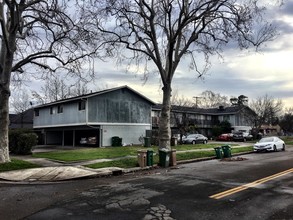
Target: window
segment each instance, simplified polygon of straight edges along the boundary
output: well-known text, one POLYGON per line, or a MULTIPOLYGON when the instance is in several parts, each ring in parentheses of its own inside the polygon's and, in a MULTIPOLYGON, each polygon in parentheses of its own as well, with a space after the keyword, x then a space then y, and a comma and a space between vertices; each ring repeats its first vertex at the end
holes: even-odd
POLYGON ((39 116, 39 109, 35 109, 34 113, 36 117, 39 116))
POLYGON ((63 105, 58 105, 57 112, 58 113, 63 113, 63 105))
POLYGON ((56 114, 57 109, 54 107, 50 107, 50 112, 51 116, 52 114, 56 114))
POLYGON ((224 121, 229 121, 230 119, 230 115, 224 115, 223 118, 224 121))
POLYGON ((81 110, 85 110, 86 106, 86 101, 85 100, 81 100, 80 102, 79 100, 78 106, 79 112, 81 110))

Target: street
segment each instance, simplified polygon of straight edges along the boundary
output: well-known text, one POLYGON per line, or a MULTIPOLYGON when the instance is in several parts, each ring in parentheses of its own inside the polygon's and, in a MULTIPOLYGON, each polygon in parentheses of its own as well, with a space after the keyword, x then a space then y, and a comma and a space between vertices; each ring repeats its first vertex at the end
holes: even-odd
POLYGON ((289 146, 285 152, 261 153, 255 153, 240 156, 231 161, 212 160, 181 165, 167 169, 160 168, 119 176, 45 184, 28 184, 30 185, 7 183, 0 183, 1 204, 0 209, 1 219, 27 219, 31 220, 40 219, 125 219, 131 220, 144 219, 175 219, 179 220, 210 219, 293 219, 293 148, 289 146))

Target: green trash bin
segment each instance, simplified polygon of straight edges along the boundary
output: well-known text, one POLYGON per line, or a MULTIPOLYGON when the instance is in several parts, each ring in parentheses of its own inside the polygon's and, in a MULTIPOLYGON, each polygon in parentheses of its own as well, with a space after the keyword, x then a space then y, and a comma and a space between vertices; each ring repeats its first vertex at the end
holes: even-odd
POLYGON ((144 147, 150 147, 151 145, 151 141, 150 137, 144 137, 144 147))
POLYGON ((230 158, 232 156, 231 153, 231 147, 229 145, 226 145, 222 146, 223 153, 223 157, 226 158, 230 158))
POLYGON ((170 151, 167 149, 165 148, 161 148, 163 149, 159 149, 159 165, 162 167, 169 167, 170 161, 170 151))
POLYGON ((113 137, 112 138, 112 146, 122 146, 122 138, 118 137, 119 136, 115 136, 113 137))
POLYGON ((222 159, 223 158, 223 154, 222 149, 221 147, 218 147, 214 148, 216 154, 216 158, 218 159, 222 159))
POLYGON ((146 162, 147 166, 153 166, 153 150, 147 150, 147 164, 146 162))

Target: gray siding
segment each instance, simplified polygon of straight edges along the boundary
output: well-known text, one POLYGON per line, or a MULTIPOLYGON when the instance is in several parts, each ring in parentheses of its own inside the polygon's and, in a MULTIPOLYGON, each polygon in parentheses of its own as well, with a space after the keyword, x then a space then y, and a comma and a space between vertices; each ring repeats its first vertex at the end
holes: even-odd
POLYGON ((85 110, 79 111, 78 108, 78 102, 73 102, 71 103, 64 103, 63 106, 63 113, 57 113, 57 106, 59 105, 52 106, 50 106, 54 108, 54 110, 53 114, 50 114, 50 107, 43 108, 39 109, 39 116, 34 116, 34 127, 38 127, 42 126, 46 127, 62 125, 72 125, 85 124, 86 122, 86 112, 85 110))
POLYGON ((145 137, 146 133, 146 130, 151 130, 151 125, 132 125, 126 126, 122 125, 118 126, 104 125, 103 128, 102 140, 103 146, 111 146, 112 144, 112 137, 114 136, 118 136, 123 139, 122 140, 122 144, 130 145, 132 144, 137 145, 142 144, 139 140, 140 137, 145 137))
POLYGON ((151 124, 151 105, 143 99, 134 93, 126 89, 122 89, 113 92, 98 96, 92 97, 88 99, 88 111, 89 109, 88 118, 88 122, 95 122, 120 123, 134 123, 151 124))

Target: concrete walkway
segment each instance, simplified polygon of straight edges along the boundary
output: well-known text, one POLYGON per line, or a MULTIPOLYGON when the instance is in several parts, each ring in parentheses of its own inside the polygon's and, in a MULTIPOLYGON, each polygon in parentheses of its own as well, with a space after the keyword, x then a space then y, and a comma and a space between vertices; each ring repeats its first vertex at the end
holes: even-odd
MULTIPOLYGON (((109 161, 112 159, 101 159, 78 162, 74 162, 68 163, 53 161, 45 158, 34 158, 29 155, 25 156, 11 156, 12 159, 17 159, 22 160, 42 166, 43 167, 37 168, 27 169, 11 171, 4 172, 0 172, 0 180, 8 181, 21 182, 52 182, 69 180, 87 178, 93 178, 102 176, 115 175, 124 173, 133 172, 140 170, 142 168, 138 167, 128 169, 124 169, 117 167, 111 167, 96 169, 92 169, 83 166, 100 162, 109 161)), ((122 158, 115 158, 111 160, 117 160, 122 158)))
POLYGON ((123 169, 114 167, 97 169, 90 169, 80 166, 60 166, 58 167, 48 167, 20 170, 4 172, 0 173, 0 180, 19 182, 52 182, 69 180, 87 178, 93 178, 103 176, 112 175, 116 173, 122 173, 126 171, 123 169))
MULTIPOLYGON (((108 159, 100 159, 87 161, 66 163, 62 162, 54 161, 48 159, 42 158, 34 158, 29 155, 24 156, 12 156, 11 158, 19 159, 33 163, 42 166, 41 168, 37 168, 20 170, 3 172, 0 172, 0 180, 8 181, 21 182, 52 182, 69 180, 85 178, 92 178, 101 176, 112 175, 116 175, 124 173, 133 172, 144 169, 149 169, 149 167, 143 168, 138 167, 129 169, 124 169, 116 167, 112 167, 97 169, 92 169, 83 166, 86 165, 101 162, 121 159, 122 158, 108 159)), ((39 147, 32 152, 38 152, 53 151, 57 149, 60 150, 60 148, 48 147, 39 147)), ((210 159, 214 159, 214 157, 210 158, 204 158, 198 160, 210 159)), ((194 151, 202 151, 203 149, 197 149, 199 150, 191 150, 194 151)), ((187 162, 196 161, 196 160, 185 161, 187 162)), ((210 149, 205 149, 203 150, 212 150, 210 149)), ((184 152, 180 151, 179 154, 184 152)), ((238 147, 244 147, 243 145, 238 147)), ((134 157, 133 155, 128 157, 134 157)), ((184 163, 182 160, 180 163, 184 163)))

